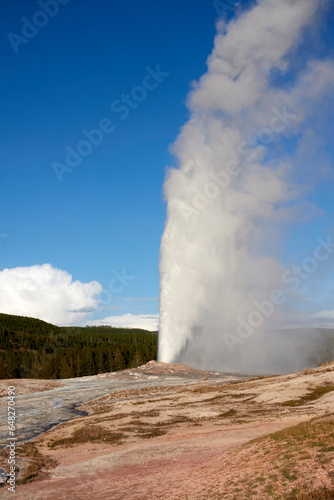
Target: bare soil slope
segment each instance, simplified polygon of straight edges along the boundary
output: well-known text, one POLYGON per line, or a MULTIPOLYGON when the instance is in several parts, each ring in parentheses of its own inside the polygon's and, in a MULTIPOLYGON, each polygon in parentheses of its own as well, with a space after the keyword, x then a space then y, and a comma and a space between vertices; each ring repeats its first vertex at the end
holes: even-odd
MULTIPOLYGON (((125 379, 155 377, 156 386, 118 390, 86 403, 81 408, 90 414, 59 425, 18 449, 19 460, 21 467, 20 480, 28 483, 16 486, 16 500, 50 500, 98 498, 109 500, 202 499, 279 499, 334 498, 334 364, 290 375, 258 378, 245 381, 217 382, 211 374, 178 365, 167 365, 151 362, 139 369, 96 377, 116 376, 125 379), (164 380, 173 374, 194 379, 191 385, 174 385, 172 376, 168 385, 159 386, 160 378, 164 380)), ((13 498, 6 488, 1 488, 1 499, 13 498)))

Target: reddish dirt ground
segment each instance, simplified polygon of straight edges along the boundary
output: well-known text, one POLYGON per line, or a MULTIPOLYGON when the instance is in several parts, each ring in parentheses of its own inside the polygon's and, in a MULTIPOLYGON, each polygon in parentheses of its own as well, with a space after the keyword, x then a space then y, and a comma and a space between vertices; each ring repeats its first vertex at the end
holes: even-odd
POLYGON ((21 395, 30 393, 46 391, 53 388, 57 387, 61 387, 65 385, 62 381, 49 380, 27 379, 12 379, 10 380, 0 380, 0 398, 6 396, 8 391, 8 386, 14 386, 21 395))
MULTIPOLYGON (((55 466, 44 468, 33 482, 17 486, 15 496, 17 500, 49 500, 101 498, 107 500, 149 500, 162 499, 177 500, 269 498, 300 498, 288 496, 293 490, 297 496, 302 492, 334 488, 334 447, 323 447, 329 442, 328 432, 333 434, 334 394, 334 364, 296 374, 214 385, 200 383, 186 387, 173 386, 139 389, 109 394, 82 406, 90 415, 62 424, 38 437, 33 442, 41 454, 55 460, 55 466), (288 436, 275 441, 270 437, 250 443, 254 439, 312 420, 326 424, 316 429, 318 445, 311 436, 311 430, 305 431, 305 439, 296 441, 293 450, 288 436), (89 432, 97 428, 101 430, 98 438, 89 432)), ((152 370, 159 377, 159 369, 166 371, 166 367, 152 364, 141 371, 152 370)), ((3 499, 14 498, 4 487, 0 492, 3 499)), ((25 467, 35 459, 31 457, 26 463, 25 467)), ((334 498, 327 495, 319 498, 334 498)))

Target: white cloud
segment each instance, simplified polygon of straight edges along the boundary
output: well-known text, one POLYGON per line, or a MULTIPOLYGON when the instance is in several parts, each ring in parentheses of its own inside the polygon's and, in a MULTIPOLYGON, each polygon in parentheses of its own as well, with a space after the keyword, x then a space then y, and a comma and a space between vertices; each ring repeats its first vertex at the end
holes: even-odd
POLYGON ((314 318, 329 319, 333 319, 334 321, 334 310, 326 310, 328 311, 324 311, 317 313, 314 314, 310 317, 314 318))
POLYGON ((133 314, 126 314, 122 315, 116 316, 111 316, 101 319, 86 322, 90 326, 109 326, 129 328, 139 328, 151 331, 158 331, 158 314, 152 315, 141 314, 137 315, 133 314))
POLYGON ((20 267, 0 271, 0 311, 3 313, 34 317, 59 325, 74 324, 79 324, 88 317, 91 311, 96 309, 98 305, 97 296, 102 292, 102 286, 97 282, 83 283, 79 281, 72 281, 72 276, 66 271, 55 268, 49 264, 20 267))
POLYGON ((325 310, 327 311, 323 311, 312 314, 310 317, 312 324, 313 327, 324 328, 334 328, 334 310, 325 310))

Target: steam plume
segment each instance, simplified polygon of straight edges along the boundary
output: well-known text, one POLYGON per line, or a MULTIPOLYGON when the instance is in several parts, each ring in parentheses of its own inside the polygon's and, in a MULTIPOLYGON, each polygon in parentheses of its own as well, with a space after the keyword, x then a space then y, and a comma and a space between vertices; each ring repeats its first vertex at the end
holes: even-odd
MULTIPOLYGON (((189 120, 183 127, 172 149, 179 161, 178 168, 170 169, 165 180, 164 190, 167 201, 167 220, 162 240, 160 269, 161 277, 159 343, 159 360, 166 362, 184 362, 204 368, 251 370, 267 369, 269 352, 274 350, 274 342, 261 349, 263 338, 273 338, 273 328, 282 321, 283 309, 279 307, 256 328, 251 338, 244 321, 255 307, 269 297, 282 281, 284 269, 279 259, 276 243, 284 224, 316 209, 305 202, 310 183, 314 183, 311 167, 310 144, 317 144, 314 128, 323 109, 323 99, 329 92, 333 81, 334 69, 332 60, 300 60, 298 49, 317 21, 320 12, 327 2, 320 0, 259 0, 255 6, 243 12, 229 23, 219 22, 213 50, 207 61, 208 70, 194 86, 188 97, 189 120), (291 60, 298 61, 298 71, 290 74, 291 60)), ((285 347, 291 346, 287 337, 285 347)))

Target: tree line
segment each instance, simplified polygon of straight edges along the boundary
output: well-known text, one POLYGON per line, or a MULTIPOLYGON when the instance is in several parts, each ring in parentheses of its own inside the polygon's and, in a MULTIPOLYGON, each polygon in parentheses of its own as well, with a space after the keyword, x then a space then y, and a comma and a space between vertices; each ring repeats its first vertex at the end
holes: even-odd
POLYGON ((37 319, 12 315, 0 314, 0 379, 20 378, 57 379, 77 377, 122 370, 139 366, 157 358, 157 333, 139 329, 131 329, 107 327, 58 327, 37 319))

